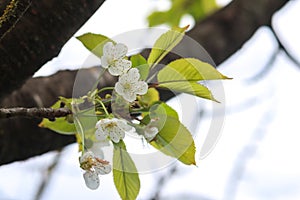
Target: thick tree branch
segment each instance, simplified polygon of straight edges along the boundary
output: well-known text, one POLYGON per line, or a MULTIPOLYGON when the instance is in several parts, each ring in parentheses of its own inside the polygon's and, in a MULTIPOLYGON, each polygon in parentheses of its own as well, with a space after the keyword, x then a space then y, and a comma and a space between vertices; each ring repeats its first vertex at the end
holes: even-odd
MULTIPOLYGON (((270 24, 272 15, 284 5, 289 0, 256 0, 252 1, 244 0, 234 0, 233 2, 221 10, 196 25, 188 34, 198 42, 205 47, 216 63, 219 64, 230 56, 244 44, 260 26, 270 24)), ((38 121, 29 120, 25 118, 21 120, 11 120, 9 119, 0 121, 0 164, 8 163, 14 161, 28 158, 52 150, 60 148, 76 140, 71 136, 63 136, 46 129, 41 129, 37 127, 38 121), (20 147, 25 145, 27 151, 22 151, 20 147)), ((38 105, 41 107, 48 107, 56 101, 58 96, 72 97, 73 84, 76 78, 77 71, 66 71, 47 78, 30 79, 20 90, 16 90, 11 96, 7 96, 0 104, 1 107, 10 107, 19 106, 34 107, 38 105)), ((94 69, 85 70, 85 80, 94 82, 95 78, 93 71, 94 69)), ((107 85, 113 85, 114 81, 108 77, 104 77, 102 84, 107 85)), ((84 89, 81 94, 84 94, 84 89)))
POLYGON ((17 108, 0 108, 0 119, 3 118, 23 117, 34 118, 47 118, 51 120, 55 120, 55 118, 64 117, 70 114, 72 114, 72 112, 70 109, 66 108, 52 109, 54 108, 25 108, 19 107, 17 108))
POLYGON ((13 8, 7 13, 12 13, 11 17, 3 18, 7 21, 2 20, 4 25, 0 27, 1 38, 0 43, 0 61, 1 59, 0 70, 1 74, 0 79, 0 99, 19 87, 38 70, 41 66, 54 57, 57 56, 62 47, 99 7, 105 0, 33 0, 31 4, 29 0, 12 0, 10 1, 4 0, 4 3, 0 5, 0 15, 4 16, 8 6, 11 2, 15 2, 15 8, 13 8))
POLYGON ((31 0, 24 1, 16 0, 10 0, 10 1, 6 6, 4 10, 2 15, 0 17, 0 42, 5 36, 5 35, 11 31, 19 20, 20 20, 23 15, 27 10, 30 6, 32 2, 31 0))
MULTIPOLYGON (((68 144, 73 143, 76 141, 74 136, 60 135, 48 129, 37 127, 41 120, 42 119, 16 118, 4 119, 0 120, 0 165, 14 161, 21 160, 56 149, 60 149, 68 144)), ((19 90, 15 91, 11 95, 7 97, 0 103, 0 107, 49 107, 57 101, 59 96, 63 96, 69 98, 73 96, 76 97, 86 94, 86 86, 93 85, 97 78, 99 73, 98 68, 82 69, 78 75, 78 71, 61 71, 52 76, 29 79, 19 90), (76 93, 73 94, 73 87, 75 79, 77 80, 79 86, 82 85, 82 88, 77 88, 76 93)), ((108 84, 115 82, 115 78, 105 73, 99 84, 99 87, 103 87, 112 86, 108 84)))

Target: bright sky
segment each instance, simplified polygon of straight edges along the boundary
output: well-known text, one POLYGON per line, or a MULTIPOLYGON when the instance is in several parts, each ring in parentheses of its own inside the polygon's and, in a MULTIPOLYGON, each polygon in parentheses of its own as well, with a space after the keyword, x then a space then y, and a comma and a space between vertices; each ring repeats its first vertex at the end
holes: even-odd
MULTIPOLYGON (((300 71, 282 52, 276 59, 272 70, 264 79, 248 84, 247 80, 260 71, 277 46, 273 36, 267 28, 262 28, 255 35, 241 50, 221 65, 218 69, 224 74, 235 79, 224 83, 226 98, 226 120, 222 130, 222 135, 213 151, 204 160, 198 160, 198 167, 187 167, 179 164, 178 173, 167 183, 162 192, 165 199, 180 199, 182 194, 200 195, 212 199, 231 199, 230 193, 236 191, 236 199, 300 199, 300 163, 298 159, 300 150, 299 139, 299 124, 298 120, 300 96, 297 87, 300 83, 300 71)), ((135 0, 111 0, 106 2, 90 21, 76 35, 88 32, 100 33, 111 37, 126 31, 146 27, 145 18, 155 8, 165 9, 169 5, 167 1, 135 0), (140 9, 134 11, 132 7, 139 7, 140 9)), ((111 175, 102 176, 100 188, 96 191, 91 191, 85 187, 78 161, 77 146, 71 145, 63 151, 60 163, 42 199, 46 200, 59 199, 117 199, 118 195, 114 189, 111 175)), ((56 153, 49 153, 39 157, 33 158, 28 161, 14 163, 0 168, 0 199, 27 200, 31 199, 42 176, 41 172, 45 169, 54 157, 56 153)), ((275 16, 274 23, 279 34, 292 52, 300 60, 300 50, 299 41, 300 29, 295 28, 299 17, 300 1, 292 1, 275 16)), ((53 66, 61 68, 78 68, 85 62, 89 54, 79 42, 72 38, 62 51, 58 58, 47 64, 37 75, 46 75, 59 70, 53 66)), ((156 187, 158 177, 168 170, 168 168, 152 174, 145 174, 141 176, 142 186, 139 199, 147 199, 156 187)), ((210 115, 212 107, 210 103, 200 100, 199 105, 205 108, 204 119, 199 122, 197 139, 200 146, 212 122, 210 115)), ((198 116, 198 111, 189 117, 198 116)), ((190 107, 181 109, 195 109, 190 107)))

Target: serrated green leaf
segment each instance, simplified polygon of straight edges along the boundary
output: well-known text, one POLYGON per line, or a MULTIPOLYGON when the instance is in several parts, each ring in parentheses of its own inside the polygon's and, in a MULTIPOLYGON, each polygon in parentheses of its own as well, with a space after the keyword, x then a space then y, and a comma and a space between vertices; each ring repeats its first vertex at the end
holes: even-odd
POLYGON ((107 42, 111 42, 115 43, 114 41, 103 35, 99 34, 89 33, 87 33, 80 36, 76 37, 87 49, 100 58, 103 54, 103 47, 107 42))
POLYGON ((159 72, 157 76, 158 82, 179 81, 192 81, 211 80, 226 79, 230 79, 219 72, 211 65, 209 63, 203 62, 197 59, 193 58, 183 58, 174 61, 170 63, 161 70, 159 72))
POLYGON ((178 113, 171 107, 165 103, 163 102, 158 102, 151 106, 150 111, 150 117, 153 119, 157 117, 158 116, 172 117, 173 118, 179 120, 178 113))
MULTIPOLYGON (((61 118, 56 118, 55 121, 51 121, 45 118, 42 121, 39 125, 39 127, 46 128, 47 128, 61 134, 70 135, 72 135, 78 132, 78 125, 76 121, 73 123, 69 123, 67 117, 59 117, 61 118)), ((82 128, 85 132, 91 129, 95 129, 95 125, 98 119, 97 119, 94 108, 89 108, 91 109, 82 110, 81 113, 76 113, 76 117, 79 121, 82 128)), ((76 99, 60 97, 60 101, 59 99, 55 104, 50 107, 56 109, 60 108, 61 102, 65 103, 65 106, 71 109, 71 103, 75 101, 80 104, 84 101, 80 99, 76 99)))
POLYGON ((150 66, 152 66, 160 62, 167 54, 168 53, 181 41, 184 35, 184 32, 187 30, 188 26, 181 28, 177 27, 174 27, 170 30, 160 36, 156 41, 151 51, 147 61, 150 66))
MULTIPOLYGON (((68 135, 72 135, 76 133, 76 128, 74 123, 69 123, 64 116, 59 118, 56 118, 55 121, 51 121, 45 118, 42 121, 39 125, 39 127, 43 128, 47 128, 58 133, 68 135)), ((60 100, 55 103, 55 104, 50 107, 56 109, 60 108, 61 100, 60 100)), ((69 102, 73 99, 64 99, 69 102)))
POLYGON ((166 120, 158 120, 159 126, 159 132, 156 136, 150 143, 153 146, 165 154, 176 158, 183 163, 189 165, 196 165, 195 158, 195 146, 194 141, 192 136, 186 127, 180 123, 180 121, 176 119, 171 117, 167 117, 166 120))
POLYGON ((173 82, 161 84, 158 86, 162 88, 167 88, 172 91, 177 92, 190 94, 196 96, 207 99, 212 100, 218 102, 213 96, 210 90, 206 87, 196 82, 182 81, 184 82, 173 82))
POLYGON ((142 55, 138 54, 134 55, 130 57, 130 61, 132 62, 132 66, 133 68, 137 68, 139 71, 140 75, 140 79, 142 80, 146 80, 148 76, 149 72, 149 65, 148 65, 146 60, 142 55))
POLYGON ((47 128, 58 133, 66 135, 72 135, 76 133, 76 128, 74 124, 68 123, 64 116, 60 118, 56 118, 56 120, 52 122, 45 118, 42 121, 39 125, 39 127, 43 128, 47 128))
POLYGON ((123 141, 118 142, 120 143, 114 143, 113 162, 113 172, 114 182, 118 192, 122 199, 123 200, 131 200, 136 199, 140 189, 140 182, 138 173, 135 165, 133 161, 128 153, 126 149, 126 147, 123 141))

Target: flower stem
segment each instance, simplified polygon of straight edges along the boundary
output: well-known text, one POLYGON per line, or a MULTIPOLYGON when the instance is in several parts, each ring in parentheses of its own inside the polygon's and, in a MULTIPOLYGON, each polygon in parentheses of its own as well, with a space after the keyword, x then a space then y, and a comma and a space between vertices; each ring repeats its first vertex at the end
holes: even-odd
POLYGON ((98 95, 99 94, 104 91, 109 90, 114 90, 114 87, 105 87, 101 89, 98 91, 98 95))
POLYGON ((106 115, 109 116, 109 114, 107 110, 105 105, 104 104, 100 99, 96 99, 97 102, 100 103, 106 115))

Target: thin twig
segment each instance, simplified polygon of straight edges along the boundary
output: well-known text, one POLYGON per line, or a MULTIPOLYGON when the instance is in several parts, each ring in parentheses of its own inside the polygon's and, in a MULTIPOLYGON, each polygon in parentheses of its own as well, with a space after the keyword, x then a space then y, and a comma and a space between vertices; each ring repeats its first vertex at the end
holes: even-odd
POLYGON ((62 155, 62 152, 60 151, 58 151, 54 158, 52 162, 48 167, 43 177, 42 181, 36 194, 34 199, 36 200, 40 200, 51 179, 52 176, 55 168, 59 162, 60 159, 62 155))
POLYGON ((19 107, 15 108, 0 108, 0 119, 6 118, 19 117, 39 118, 47 118, 50 120, 54 120, 55 118, 64 117, 70 114, 72 114, 72 112, 70 109, 66 108, 60 108, 56 109, 50 108, 26 108, 19 107))
POLYGON ((270 27, 270 28, 272 32, 273 33, 275 38, 278 43, 279 47, 287 56, 299 69, 300 67, 300 63, 290 52, 283 43, 281 39, 278 35, 276 31, 273 26, 272 24, 270 27))
POLYGON ((266 130, 270 124, 273 120, 274 116, 274 109, 273 111, 274 106, 272 106, 269 110, 265 111, 264 115, 262 116, 259 124, 253 132, 253 134, 250 139, 248 143, 243 148, 238 155, 235 161, 227 182, 226 186, 225 187, 223 199, 225 200, 230 199, 235 199, 240 181, 245 173, 248 162, 254 157, 258 148, 260 147, 258 142, 262 140, 266 134, 266 130))
POLYGON ((245 81, 248 83, 255 83, 261 80, 268 75, 271 70, 273 67, 279 52, 280 52, 281 48, 277 48, 272 54, 260 72, 258 72, 258 73, 245 81))
POLYGON ((156 191, 154 195, 151 199, 152 200, 159 200, 161 197, 161 192, 163 188, 170 179, 170 178, 176 174, 177 170, 178 170, 176 165, 175 165, 169 169, 169 170, 165 175, 161 176, 157 182, 157 187, 156 191))

